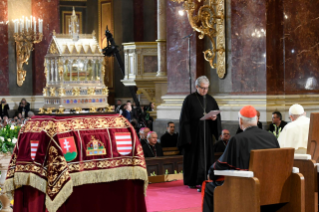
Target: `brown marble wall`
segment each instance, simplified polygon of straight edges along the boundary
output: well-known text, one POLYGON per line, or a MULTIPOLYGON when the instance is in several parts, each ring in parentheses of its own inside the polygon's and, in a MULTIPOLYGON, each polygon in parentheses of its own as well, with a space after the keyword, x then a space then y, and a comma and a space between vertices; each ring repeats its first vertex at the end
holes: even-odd
MULTIPOLYGON (((182 5, 180 4, 169 1, 167 1, 166 10, 167 20, 167 64, 168 94, 185 94, 189 93, 189 85, 188 62, 188 39, 181 39, 193 32, 192 28, 191 28, 187 18, 187 15, 181 16, 177 12, 182 9, 182 5)), ((196 78, 204 73, 204 68, 203 49, 204 44, 203 40, 199 40, 195 32, 191 38, 191 56, 192 92, 195 92, 194 82, 196 78)))
POLYGON ((8 53, 8 25, 5 23, 8 19, 8 7, 7 0, 3 0, 0 5, 0 21, 4 21, 5 22, 0 24, 0 56, 1 54, 0 61, 0 80, 1 84, 0 95, 9 95, 9 74, 8 53))
POLYGON ((283 1, 267 0, 267 14, 266 12, 267 20, 266 36, 267 50, 267 95, 281 95, 285 93, 284 84, 285 76, 283 58, 283 51, 284 47, 282 37, 284 32, 283 17, 283 1))
POLYGON ((283 23, 284 27, 283 39, 284 45, 284 69, 285 77, 284 84, 285 94, 319 93, 319 14, 319 1, 299 0, 283 0, 283 13, 284 19, 283 23))
POLYGON ((231 74, 232 80, 232 90, 234 94, 241 94, 245 93, 262 94, 266 93, 266 25, 266 5, 265 0, 231 0, 231 34, 232 70, 231 74))
POLYGON ((134 40, 135 42, 139 42, 144 41, 143 34, 144 27, 143 22, 143 0, 133 0, 134 19, 134 40))
POLYGON ((41 95, 46 83, 45 79, 44 70, 44 56, 46 55, 48 47, 50 43, 52 38, 52 33, 54 29, 58 33, 60 33, 60 29, 59 6, 59 0, 52 0, 48 1, 38 0, 32 0, 32 16, 43 19, 43 34, 44 34, 42 42, 34 45, 33 60, 33 91, 34 95, 41 95))

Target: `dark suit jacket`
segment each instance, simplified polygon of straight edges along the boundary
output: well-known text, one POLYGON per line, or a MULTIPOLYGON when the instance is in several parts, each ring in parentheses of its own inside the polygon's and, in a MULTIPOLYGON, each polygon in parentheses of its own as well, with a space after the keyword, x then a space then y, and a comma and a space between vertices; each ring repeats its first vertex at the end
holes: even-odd
POLYGON ((2 109, 2 104, 0 104, 0 115, 2 119, 4 117, 2 116, 7 116, 9 119, 9 114, 8 113, 9 109, 9 105, 7 104, 5 104, 3 112, 2 109))
MULTIPOLYGON (((30 110, 30 104, 27 102, 24 108, 25 110, 25 117, 28 117, 28 113, 30 110)), ((21 102, 18 109, 18 113, 21 113, 22 115, 23 107, 21 106, 21 102)))
MULTIPOLYGON (((147 157, 155 157, 154 153, 151 146, 150 147, 149 143, 147 143, 143 145, 144 156, 147 157)), ((158 143, 156 143, 155 148, 156 148, 157 156, 163 156, 163 153, 161 145, 158 143)))

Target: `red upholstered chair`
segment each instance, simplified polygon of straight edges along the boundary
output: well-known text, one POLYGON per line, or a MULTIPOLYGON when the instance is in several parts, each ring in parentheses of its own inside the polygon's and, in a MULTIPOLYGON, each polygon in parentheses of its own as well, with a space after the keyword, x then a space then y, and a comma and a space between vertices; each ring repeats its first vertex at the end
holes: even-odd
MULTIPOLYGON (((249 171, 253 172, 253 177, 243 177, 225 176, 225 180, 223 185, 216 188, 214 194, 214 212, 259 212, 270 206, 267 211, 294 212, 305 212, 304 178, 302 174, 298 173, 293 173, 294 153, 294 148, 283 148, 279 149, 251 150, 249 171)), ((241 171, 232 171, 235 172, 243 172, 241 171)))

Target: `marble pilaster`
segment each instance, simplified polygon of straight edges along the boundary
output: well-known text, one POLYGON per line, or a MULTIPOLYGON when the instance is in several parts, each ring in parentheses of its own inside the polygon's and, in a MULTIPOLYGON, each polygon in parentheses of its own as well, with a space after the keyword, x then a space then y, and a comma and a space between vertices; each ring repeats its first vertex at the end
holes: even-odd
POLYGON ((203 56, 204 44, 203 40, 198 40, 198 34, 194 32, 190 25, 186 13, 183 17, 179 15, 178 11, 183 9, 182 4, 176 3, 178 2, 166 1, 166 14, 167 46, 166 44, 167 52, 167 72, 168 86, 167 93, 172 95, 177 94, 188 94, 190 91, 189 84, 188 61, 188 43, 187 39, 182 38, 192 33, 194 34, 191 38, 191 69, 192 83, 191 81, 192 93, 195 89, 194 83, 196 78, 204 73, 204 60, 203 56))
POLYGON ((33 73, 33 94, 36 95, 42 94, 42 91, 46 84, 45 76, 44 71, 44 57, 46 54, 50 43, 52 39, 52 33, 54 29, 56 33, 60 33, 60 26, 59 5, 59 1, 57 0, 44 1, 40 0, 32 0, 32 16, 43 19, 43 40, 38 44, 34 44, 34 57, 33 64, 34 62, 33 73))
POLYGON ((8 52, 8 25, 4 22, 9 19, 8 18, 8 4, 7 0, 4 0, 0 5, 0 19, 5 23, 0 24, 0 40, 1 44, 0 53, 1 57, 0 58, 0 80, 1 84, 0 95, 9 95, 9 73, 8 52))
POLYGON ((162 76, 166 76, 166 1, 164 0, 157 0, 157 36, 158 56, 158 66, 157 75, 155 75, 159 77, 162 76))

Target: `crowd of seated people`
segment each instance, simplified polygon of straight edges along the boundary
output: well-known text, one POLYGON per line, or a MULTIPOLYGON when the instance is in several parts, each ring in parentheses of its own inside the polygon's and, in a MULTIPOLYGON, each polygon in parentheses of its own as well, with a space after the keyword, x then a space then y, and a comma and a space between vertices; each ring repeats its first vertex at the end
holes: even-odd
POLYGON ((1 102, 0 111, 0 127, 5 127, 6 125, 23 126, 30 118, 34 116, 34 114, 31 110, 30 112, 30 103, 27 102, 25 98, 22 98, 21 102, 19 104, 18 110, 16 111, 14 116, 12 117, 9 116, 10 107, 9 106, 5 98, 2 98, 1 102))
POLYGON ((150 129, 151 130, 153 130, 153 119, 150 115, 150 111, 153 111, 155 107, 154 103, 150 102, 150 104, 146 106, 142 106, 139 108, 136 107, 134 102, 132 103, 129 99, 124 105, 120 99, 116 101, 115 110, 115 112, 120 114, 124 116, 132 124, 136 131, 138 133, 140 129, 146 127, 150 129))

